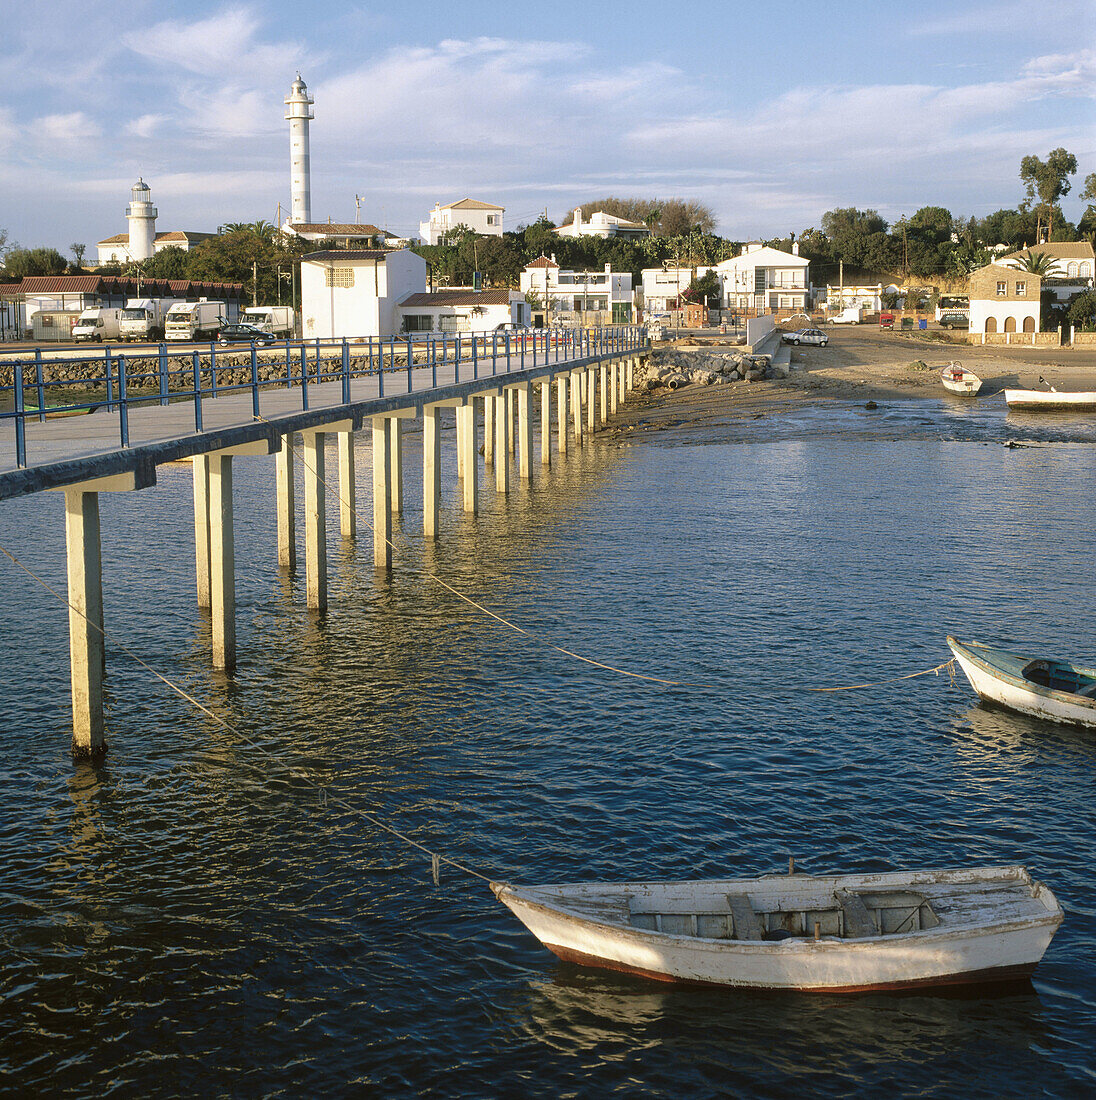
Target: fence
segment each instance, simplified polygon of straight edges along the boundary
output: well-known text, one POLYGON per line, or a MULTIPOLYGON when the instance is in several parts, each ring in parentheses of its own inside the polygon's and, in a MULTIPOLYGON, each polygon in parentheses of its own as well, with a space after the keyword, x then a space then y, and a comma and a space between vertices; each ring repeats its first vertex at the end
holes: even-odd
POLYGON ((285 341, 259 351, 253 343, 246 351, 217 347, 180 353, 161 343, 154 351, 129 353, 108 346, 96 355, 27 354, 0 353, 0 422, 14 421, 17 466, 26 467, 26 421, 103 409, 118 413, 120 446, 129 447, 129 410, 192 400, 195 432, 203 432, 203 401, 250 391, 252 416, 260 419, 260 392, 271 389, 300 388, 302 410, 308 410, 310 386, 341 381, 343 404, 351 403, 351 381, 375 376, 379 396, 419 392, 445 385, 571 361, 626 353, 644 347, 647 339, 639 326, 581 330, 532 330, 516 334, 413 336, 331 340, 285 341))

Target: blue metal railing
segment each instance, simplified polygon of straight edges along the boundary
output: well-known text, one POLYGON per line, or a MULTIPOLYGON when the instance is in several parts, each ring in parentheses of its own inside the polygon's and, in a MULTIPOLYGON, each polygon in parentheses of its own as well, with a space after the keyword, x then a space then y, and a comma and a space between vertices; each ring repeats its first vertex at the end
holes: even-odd
POLYGON ((48 414, 74 414, 99 410, 117 414, 120 446, 129 447, 129 410, 191 401, 195 432, 203 432, 203 401, 250 391, 252 417, 261 419, 260 394, 263 390, 300 387, 302 410, 309 410, 309 386, 339 381, 343 404, 351 403, 353 380, 376 376, 379 396, 384 397, 385 378, 406 371, 406 393, 413 393, 486 376, 509 373, 559 363, 623 354, 647 346, 643 327, 627 326, 612 330, 546 329, 500 334, 432 334, 328 340, 282 341, 265 349, 208 345, 199 350, 162 344, 150 350, 129 352, 112 345, 91 354, 43 354, 41 349, 0 358, 0 387, 0 422, 14 420, 16 461, 20 468, 27 466, 26 425, 28 419, 44 421, 48 414), (52 368, 80 375, 48 381, 52 368), (27 406, 27 391, 35 395, 35 405, 27 406))

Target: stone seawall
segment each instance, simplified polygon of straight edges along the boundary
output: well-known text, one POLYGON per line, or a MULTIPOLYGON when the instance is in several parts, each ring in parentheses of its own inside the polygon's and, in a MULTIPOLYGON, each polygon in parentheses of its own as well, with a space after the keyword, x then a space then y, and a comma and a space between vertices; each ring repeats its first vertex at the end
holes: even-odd
POLYGON ((688 384, 705 385, 727 384, 739 380, 757 381, 787 376, 787 367, 774 366, 772 354, 748 354, 741 351, 716 348, 678 348, 655 348, 645 362, 636 368, 634 377, 636 389, 651 391, 663 387, 675 389, 688 384))

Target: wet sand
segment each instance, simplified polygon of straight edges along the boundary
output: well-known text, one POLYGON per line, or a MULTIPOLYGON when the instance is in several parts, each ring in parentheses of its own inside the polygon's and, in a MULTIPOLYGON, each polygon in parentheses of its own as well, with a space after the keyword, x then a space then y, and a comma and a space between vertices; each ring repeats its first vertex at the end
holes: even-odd
MULTIPOLYGON (((940 382, 940 372, 951 360, 960 362, 984 380, 979 399, 1001 393, 1006 388, 1045 389, 1039 378, 1060 390, 1096 390, 1096 349, 1038 348, 969 345, 946 333, 912 334, 860 328, 831 328, 829 347, 791 347, 793 370, 787 379, 706 386, 691 384, 679 390, 632 394, 615 419, 612 431, 632 435, 639 426, 648 431, 668 429, 686 421, 691 424, 769 416, 809 404, 887 402, 917 400, 970 400, 949 395, 940 382), (929 369, 917 370, 910 365, 921 360, 929 369)), ((682 339, 675 346, 692 349, 698 342, 682 339)), ((712 344, 712 351, 735 350, 712 344)))

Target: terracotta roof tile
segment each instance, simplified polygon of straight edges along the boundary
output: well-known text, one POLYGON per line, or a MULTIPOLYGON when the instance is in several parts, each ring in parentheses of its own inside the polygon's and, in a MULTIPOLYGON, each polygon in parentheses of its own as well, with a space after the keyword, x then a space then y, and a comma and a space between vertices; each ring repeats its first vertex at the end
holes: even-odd
POLYGON ((481 201, 468 198, 463 199, 443 206, 439 209, 465 209, 488 210, 497 210, 504 211, 505 208, 496 204, 486 203, 481 201))
POLYGON ((459 288, 412 294, 398 304, 402 307, 414 306, 419 307, 431 306, 494 305, 508 305, 510 300, 510 291, 505 289, 477 291, 466 288, 459 288))
POLYGON ((371 224, 323 223, 289 223, 288 227, 296 234, 320 234, 331 237, 340 236, 354 236, 371 237, 379 234, 386 235, 383 230, 371 224))
POLYGON ((532 269, 551 268, 549 267, 559 268, 559 264, 554 260, 541 255, 540 257, 526 265, 526 270, 532 269))

